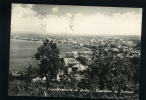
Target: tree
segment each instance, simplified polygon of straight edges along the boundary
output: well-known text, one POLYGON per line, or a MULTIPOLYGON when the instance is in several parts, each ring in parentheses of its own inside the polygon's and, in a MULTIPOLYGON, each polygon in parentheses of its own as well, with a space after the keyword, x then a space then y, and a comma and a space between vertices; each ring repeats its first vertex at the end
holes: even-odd
POLYGON ((93 90, 94 89, 96 88, 93 88, 97 86, 97 84, 99 85, 98 87, 102 90, 105 89, 111 90, 114 96, 115 96, 115 91, 117 91, 120 96, 121 91, 124 90, 131 90, 133 86, 134 85, 135 85, 134 81, 136 69, 135 70, 135 65, 130 58, 126 57, 126 53, 122 52, 119 56, 118 54, 120 53, 115 52, 111 50, 110 51, 111 47, 108 51, 105 50, 106 46, 98 46, 100 47, 96 47, 92 48, 94 52, 93 55, 93 62, 90 66, 91 70, 89 74, 87 74, 91 77, 89 78, 90 86, 93 90), (93 85, 93 86, 92 82, 93 83, 96 83, 98 83, 93 85))
POLYGON ((25 81, 30 83, 33 78, 37 77, 38 73, 38 69, 36 67, 32 67, 31 63, 24 71, 20 72, 21 78, 22 76, 25 81))
POLYGON ((88 65, 87 60, 86 59, 88 58, 80 56, 78 57, 77 58, 77 59, 80 63, 84 65, 88 65))
POLYGON ((55 42, 54 44, 54 42, 47 39, 44 42, 43 40, 43 45, 42 45, 37 49, 37 53, 35 54, 35 58, 40 61, 39 68, 39 76, 42 77, 46 77, 46 79, 47 89, 49 86, 49 84, 52 79, 56 79, 58 73, 60 68, 62 67, 62 62, 60 58, 59 57, 59 49, 56 44, 55 42))

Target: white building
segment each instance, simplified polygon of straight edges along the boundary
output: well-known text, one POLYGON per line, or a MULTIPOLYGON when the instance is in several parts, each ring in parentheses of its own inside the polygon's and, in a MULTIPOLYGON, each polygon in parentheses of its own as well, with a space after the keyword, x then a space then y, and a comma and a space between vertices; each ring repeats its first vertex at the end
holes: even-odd
POLYGON ((75 58, 79 57, 79 55, 77 51, 73 51, 71 52, 67 52, 66 55, 67 58, 75 58))

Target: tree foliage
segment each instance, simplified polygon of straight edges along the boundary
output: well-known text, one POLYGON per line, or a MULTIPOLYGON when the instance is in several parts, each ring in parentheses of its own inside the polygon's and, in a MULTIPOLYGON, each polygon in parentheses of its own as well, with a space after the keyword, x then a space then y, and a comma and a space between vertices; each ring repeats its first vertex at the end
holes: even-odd
MULTIPOLYGON (((94 83, 94 82, 98 84, 99 85, 99 89, 106 89, 111 90, 114 94, 117 90, 120 95, 121 91, 125 91, 128 90, 133 91, 134 88, 132 87, 136 86, 134 79, 137 79, 137 71, 136 69, 139 64, 139 57, 132 57, 130 58, 126 56, 129 52, 126 53, 121 50, 122 52, 123 53, 117 52, 115 52, 109 49, 108 51, 106 50, 105 49, 106 46, 97 46, 99 47, 94 47, 92 48, 94 52, 93 55, 93 62, 91 66, 90 65, 90 70, 91 70, 89 74, 88 74, 90 77, 90 83, 94 83)), ((92 86, 90 87, 95 87, 96 85, 96 84, 92 86)))
POLYGON ((43 40, 43 44, 37 49, 37 54, 36 52, 35 58, 40 61, 39 68, 39 76, 42 77, 46 77, 46 83, 50 83, 47 81, 53 80, 51 79, 56 79, 58 73, 60 68, 62 67, 62 62, 60 58, 59 57, 59 53, 60 53, 59 49, 56 44, 55 42, 54 44, 54 42, 47 39, 44 42, 43 40))

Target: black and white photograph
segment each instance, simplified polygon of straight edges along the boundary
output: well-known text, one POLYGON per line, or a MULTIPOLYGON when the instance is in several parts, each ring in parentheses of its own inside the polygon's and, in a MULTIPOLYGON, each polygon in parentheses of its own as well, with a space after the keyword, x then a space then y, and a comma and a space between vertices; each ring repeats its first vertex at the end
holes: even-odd
POLYGON ((47 97, 62 97, 85 98, 107 99, 126 100, 139 100, 139 83, 140 69, 141 47, 142 14, 142 8, 122 7, 93 6, 65 5, 36 4, 28 4, 12 3, 11 16, 10 50, 9 57, 8 91, 8 96, 24 96, 47 97))

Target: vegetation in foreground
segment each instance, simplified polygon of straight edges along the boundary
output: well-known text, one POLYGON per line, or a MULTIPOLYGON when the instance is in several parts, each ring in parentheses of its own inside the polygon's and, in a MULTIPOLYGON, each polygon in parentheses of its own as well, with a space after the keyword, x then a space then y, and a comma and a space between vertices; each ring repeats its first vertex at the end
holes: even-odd
MULTIPOLYGON (((111 47, 107 50, 105 50, 105 45, 93 46, 87 47, 92 49, 93 53, 92 60, 92 64, 90 64, 86 71, 79 72, 74 68, 71 73, 67 73, 66 68, 65 66, 64 68, 64 63, 62 58, 59 58, 59 49, 56 44, 51 41, 47 40, 45 40, 42 46, 41 46, 37 49, 38 51, 35 56, 35 57, 40 63, 38 68, 34 68, 29 65, 29 66, 25 71, 19 72, 20 76, 13 76, 11 72, 10 71, 9 78, 9 95, 26 96, 67 96, 80 97, 101 98, 110 98, 132 100, 138 100, 138 80, 137 75, 138 77, 138 73, 137 69, 139 68, 139 56, 137 55, 131 57, 127 57, 127 55, 132 55, 134 54, 132 52, 129 54, 129 51, 125 51, 122 49, 118 52, 110 49, 111 47), (37 82, 32 81, 35 77, 43 78, 41 79, 46 78, 43 82, 35 81, 37 82), (56 80, 57 74, 61 71, 65 72, 63 73, 65 74, 60 75, 60 81, 56 80), (54 91, 57 89, 72 89, 72 91, 54 91), (109 91, 111 92, 100 92, 97 90, 102 90, 109 91), (132 91, 132 93, 123 93, 123 91, 132 91), (81 76, 81 78, 76 78, 77 75, 81 76), (88 90, 88 92, 86 91, 81 91, 84 90, 88 90)), ((139 49, 139 45, 137 42, 137 46, 133 47, 133 51, 139 49)), ((86 63, 82 62, 81 58, 79 61, 84 64, 86 65, 86 63)), ((68 66, 72 68, 73 65, 68 66)), ((116 45, 112 45, 113 47, 116 45)))

